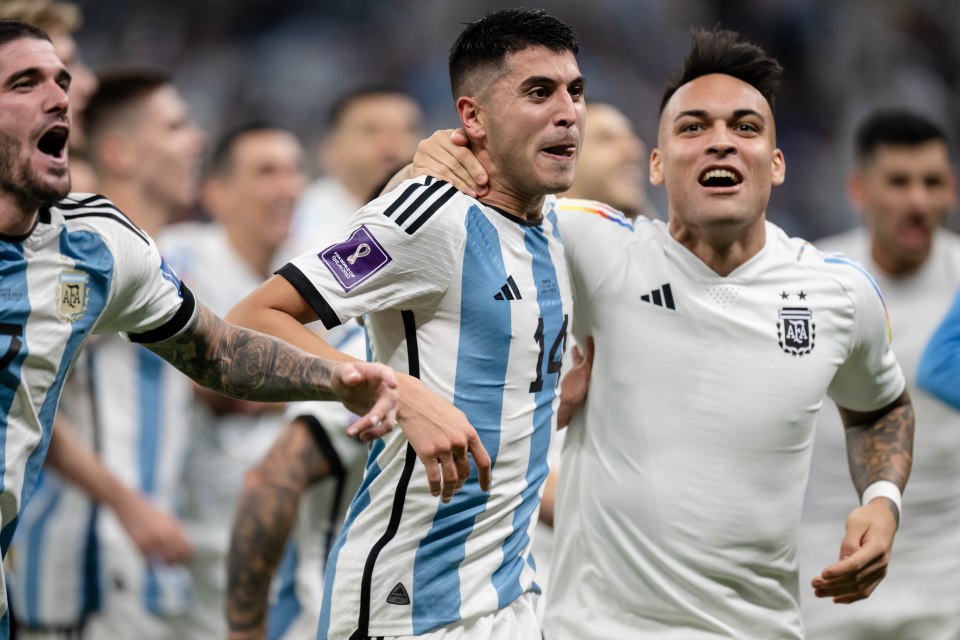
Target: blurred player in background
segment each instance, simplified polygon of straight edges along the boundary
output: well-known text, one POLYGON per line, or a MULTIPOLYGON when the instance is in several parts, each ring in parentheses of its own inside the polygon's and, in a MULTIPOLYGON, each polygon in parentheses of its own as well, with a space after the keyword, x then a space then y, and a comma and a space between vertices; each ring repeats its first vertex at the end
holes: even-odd
MULTIPOLYGON (((910 488, 889 571, 881 587, 867 601, 848 608, 813 598, 802 599, 802 611, 808 637, 829 640, 949 640, 960 636, 960 512, 960 413, 914 386, 921 351, 950 304, 948 293, 960 286, 960 238, 941 227, 958 202, 950 145, 942 129, 921 115, 900 109, 871 112, 855 131, 855 165, 849 181, 850 196, 864 218, 862 227, 816 242, 819 250, 839 252, 863 264, 873 273, 884 294, 894 337, 893 345, 905 374, 918 417, 910 488)), ((844 431, 835 406, 826 406, 820 415, 799 539, 802 581, 812 578, 824 564, 835 559, 830 543, 838 533, 838 521, 857 499, 851 492, 841 491, 846 447, 844 431)))
MULTIPOLYGON (((185 223, 167 228, 158 240, 163 253, 185 281, 216 313, 224 313, 245 295, 262 283, 277 265, 277 252, 289 234, 294 205, 306 182, 302 169, 302 148, 292 133, 270 123, 250 123, 226 133, 213 149, 208 173, 203 186, 203 204, 215 223, 185 223)), ((198 389, 193 414, 194 432, 185 473, 185 520, 196 551, 189 567, 194 580, 194 599, 188 616, 178 633, 194 640, 225 637, 226 560, 232 520, 245 471, 262 457, 276 437, 283 422, 283 406, 241 401, 198 389)))
POLYGON ((297 204, 291 236, 283 252, 285 257, 292 258, 320 244, 345 225, 348 219, 372 197, 398 168, 410 161, 422 134, 422 115, 420 107, 409 94, 396 87, 372 85, 360 88, 343 95, 334 102, 327 117, 328 131, 318 151, 318 161, 324 175, 306 188, 297 204))

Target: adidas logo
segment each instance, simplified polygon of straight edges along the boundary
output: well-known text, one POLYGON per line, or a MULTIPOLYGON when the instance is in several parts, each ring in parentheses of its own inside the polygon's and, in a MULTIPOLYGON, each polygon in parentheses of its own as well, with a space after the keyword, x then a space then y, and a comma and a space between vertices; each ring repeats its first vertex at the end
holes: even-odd
POLYGON ((522 300, 520 292, 512 276, 508 276, 506 283, 501 288, 500 292, 494 295, 494 300, 522 300))
POLYGON ((410 605, 410 600, 407 592, 404 586, 398 582, 386 599, 387 604, 402 605, 410 605))
POLYGON ((640 296, 641 301, 653 304, 659 307, 665 307, 671 310, 676 310, 670 284, 668 283, 662 285, 660 288, 652 290, 651 292, 640 296))

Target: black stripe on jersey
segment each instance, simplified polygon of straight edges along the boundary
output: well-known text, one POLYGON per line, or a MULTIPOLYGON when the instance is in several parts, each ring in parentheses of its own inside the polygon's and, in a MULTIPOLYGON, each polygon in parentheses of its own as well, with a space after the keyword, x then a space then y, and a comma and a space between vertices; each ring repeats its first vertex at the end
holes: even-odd
POLYGON ((330 529, 327 534, 323 558, 323 569, 325 570, 326 560, 329 556, 335 537, 340 510, 344 495, 343 491, 347 476, 347 472, 334 446, 330 440, 323 426, 313 414, 304 414, 296 417, 306 425, 315 443, 330 467, 330 476, 336 478, 336 485, 329 514, 330 529))
POLYGON ((507 279, 507 283, 513 292, 517 300, 522 299, 521 294, 518 287, 513 278, 511 274, 507 279))
POLYGON ((306 276, 291 262, 278 269, 275 273, 288 281, 311 307, 328 330, 340 325, 341 321, 336 313, 306 276))
POLYGON ((405 229, 406 233, 412 235, 438 211, 446 202, 450 200, 457 191, 452 185, 438 197, 429 208, 425 211, 417 218, 405 229))
POLYGON ((418 209, 446 183, 438 181, 424 189, 416 200, 402 212, 398 216, 395 221, 397 225, 402 225, 418 209))
MULTIPOLYGON (((372 576, 375 564, 380 552, 395 536, 398 530, 404 506, 407 489, 415 467, 417 456, 412 446, 408 442, 404 466, 395 492, 391 514, 386 530, 379 540, 374 544, 366 561, 362 578, 358 626, 357 630, 351 635, 350 640, 361 640, 367 638, 368 634, 372 576)), ((420 378, 420 371, 415 318, 412 311, 404 310, 401 314, 404 326, 408 353, 408 371, 411 376, 420 378)))
MULTIPOLYGON (((98 210, 94 211, 84 211, 80 213, 70 214, 64 213, 64 218, 68 220, 87 217, 97 217, 111 219, 119 223, 130 230, 145 243, 149 245, 149 241, 146 234, 127 218, 121 211, 111 204, 104 202, 105 203, 96 205, 98 209, 107 209, 103 211, 98 210)), ((75 204, 77 205, 60 202, 55 206, 62 211, 80 209, 89 209, 87 205, 75 204)))
POLYGON ((196 302, 192 293, 186 285, 181 284, 181 289, 183 301, 174 316, 165 323, 154 329, 141 333, 127 333, 130 342, 141 343, 154 343, 166 340, 177 334, 184 328, 194 315, 196 307, 196 302))
POLYGON ((423 184, 415 183, 408 186, 401 194, 383 213, 387 218, 391 217, 396 210, 416 191, 424 186, 423 184))

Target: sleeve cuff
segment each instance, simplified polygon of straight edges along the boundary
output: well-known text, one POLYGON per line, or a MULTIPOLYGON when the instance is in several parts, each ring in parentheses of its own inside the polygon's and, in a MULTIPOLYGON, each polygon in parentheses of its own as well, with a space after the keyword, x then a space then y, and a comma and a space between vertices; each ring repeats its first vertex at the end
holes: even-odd
POLYGON ((131 342, 138 343, 155 343, 164 341, 178 334, 192 322, 196 312, 196 300, 187 285, 181 284, 182 302, 179 308, 172 318, 160 326, 142 333, 126 333, 131 342))
POLYGON ((288 263, 275 272, 275 273, 288 281, 311 307, 316 312, 326 329, 330 330, 340 325, 341 321, 336 313, 306 276, 292 263, 288 263))

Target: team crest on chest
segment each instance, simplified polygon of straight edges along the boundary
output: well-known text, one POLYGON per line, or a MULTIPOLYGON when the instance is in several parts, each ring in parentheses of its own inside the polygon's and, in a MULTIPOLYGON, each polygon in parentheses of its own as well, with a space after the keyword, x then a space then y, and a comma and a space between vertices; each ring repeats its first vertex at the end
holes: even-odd
POLYGON ((85 272, 74 270, 65 270, 60 275, 56 290, 58 315, 64 320, 72 323, 82 319, 87 309, 90 292, 88 284, 90 275, 85 272))
POLYGON ((813 320, 813 313, 809 308, 801 307, 784 307, 779 310, 779 320, 776 325, 779 344, 784 352, 796 356, 802 356, 810 353, 815 345, 815 336, 816 326, 813 320))

